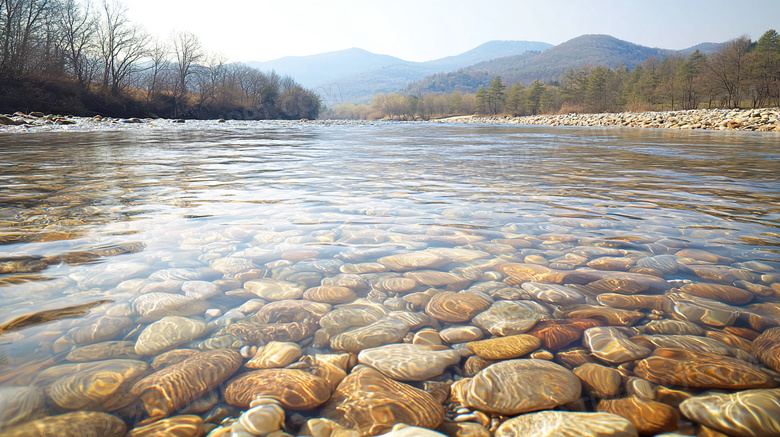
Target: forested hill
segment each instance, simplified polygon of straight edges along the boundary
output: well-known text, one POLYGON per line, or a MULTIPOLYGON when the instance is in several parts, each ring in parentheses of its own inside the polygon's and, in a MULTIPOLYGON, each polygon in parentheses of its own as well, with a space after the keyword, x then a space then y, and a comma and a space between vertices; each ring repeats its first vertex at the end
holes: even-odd
POLYGON ((315 55, 287 57, 265 62, 251 62, 247 64, 265 71, 272 70, 279 74, 290 75, 304 86, 312 88, 321 95, 326 104, 333 105, 348 102, 369 102, 375 93, 395 92, 409 83, 423 78, 431 74, 448 72, 480 62, 530 51, 540 52, 553 46, 547 43, 534 41, 490 41, 461 54, 424 62, 413 62, 386 55, 377 54, 358 48, 329 52, 315 55))
POLYGON ((432 92, 474 92, 481 86, 486 86, 493 77, 500 76, 506 84, 521 83, 527 86, 537 79, 546 82, 556 80, 569 69, 577 69, 587 65, 614 68, 623 65, 630 69, 642 63, 652 56, 661 59, 674 53, 687 54, 697 49, 706 54, 717 50, 722 44, 704 43, 689 49, 677 51, 646 47, 618 39, 608 35, 583 35, 539 53, 528 53, 500 58, 480 63, 448 73, 431 75, 408 85, 402 89, 402 94, 413 95, 421 95, 432 92))

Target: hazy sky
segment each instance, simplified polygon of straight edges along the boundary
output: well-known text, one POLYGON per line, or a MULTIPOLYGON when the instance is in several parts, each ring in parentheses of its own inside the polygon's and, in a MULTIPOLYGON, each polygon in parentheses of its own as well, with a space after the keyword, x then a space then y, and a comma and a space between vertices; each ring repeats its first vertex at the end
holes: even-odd
POLYGON ((548 42, 555 45, 582 34, 601 33, 646 46, 674 49, 681 49, 703 42, 722 42, 744 34, 756 40, 768 29, 780 27, 780 0, 536 0, 394 0, 390 1, 326 0, 271 1, 266 0, 126 0, 132 20, 142 24, 153 34, 168 37, 173 29, 187 30, 196 34, 207 49, 222 53, 231 61, 264 61, 292 55, 307 55, 356 47, 413 61, 423 61, 458 54, 490 40, 528 40, 548 42))

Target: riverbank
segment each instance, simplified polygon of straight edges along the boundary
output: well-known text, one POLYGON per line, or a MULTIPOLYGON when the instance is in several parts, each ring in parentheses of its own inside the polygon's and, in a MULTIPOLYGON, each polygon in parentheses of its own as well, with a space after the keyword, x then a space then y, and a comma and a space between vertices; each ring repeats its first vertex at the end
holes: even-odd
POLYGON ((436 120, 436 122, 459 123, 492 123, 559 126, 604 126, 650 128, 729 130, 770 132, 780 132, 780 108, 762 108, 758 109, 705 109, 681 111, 667 111, 634 113, 630 112, 613 113, 544 115, 512 117, 508 116, 494 116, 490 117, 468 116, 452 117, 436 120))

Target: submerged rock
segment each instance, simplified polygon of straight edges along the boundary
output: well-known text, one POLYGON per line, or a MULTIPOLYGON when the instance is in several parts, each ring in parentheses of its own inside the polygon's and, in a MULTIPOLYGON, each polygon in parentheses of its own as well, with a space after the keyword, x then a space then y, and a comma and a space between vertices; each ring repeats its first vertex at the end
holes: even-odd
POLYGON ((119 417, 99 412, 92 412, 78 411, 35 420, 12 428, 3 430, 3 437, 50 437, 54 431, 58 437, 83 437, 86 429, 92 435, 107 437, 124 437, 126 430, 126 425, 119 417))
POLYGON ((318 407, 329 399, 331 392, 331 388, 327 380, 309 373, 294 369, 263 369, 247 373, 229 382, 225 390, 225 401, 230 405, 247 409, 256 397, 268 398, 277 400, 282 407, 293 410, 310 410, 318 407))
POLYGON ((583 413, 559 411, 544 411, 535 413, 527 414, 512 418, 502 423, 495 432, 494 437, 550 437, 567 436, 590 437, 638 437, 637 430, 631 422, 620 416, 609 413, 583 413))
POLYGON ((415 344, 393 344, 362 350, 358 356, 358 362, 373 367, 389 377, 401 381, 423 381, 433 378, 442 374, 446 368, 459 363, 462 355, 457 351, 443 346, 431 346, 415 344))
POLYGON ((390 431, 396 423, 401 423, 435 430, 444 421, 444 408, 430 394, 406 384, 393 381, 378 371, 367 366, 358 366, 341 382, 331 397, 323 407, 322 415, 348 428, 356 429, 363 435, 376 435, 390 431))
POLYGON ((739 436, 780 436, 780 389, 757 389, 728 394, 715 394, 693 397, 684 401, 680 405, 680 411, 689 419, 728 435, 739 436))
POLYGON ((513 415, 551 408, 571 402, 579 398, 581 391, 581 382, 572 372, 557 364, 547 361, 535 359, 518 359, 498 362, 482 370, 464 386, 464 401, 467 406, 487 412, 505 415, 513 415))

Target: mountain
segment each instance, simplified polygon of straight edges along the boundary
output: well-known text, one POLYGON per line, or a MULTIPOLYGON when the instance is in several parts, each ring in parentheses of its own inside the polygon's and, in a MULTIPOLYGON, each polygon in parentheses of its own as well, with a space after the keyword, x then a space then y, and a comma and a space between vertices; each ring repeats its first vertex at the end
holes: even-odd
POLYGON ((377 54, 358 48, 351 48, 344 50, 330 52, 307 56, 292 56, 264 62, 250 61, 248 65, 264 71, 274 70, 281 75, 289 75, 305 87, 312 87, 316 85, 361 72, 373 70, 393 65, 415 64, 393 56, 377 54))
POLYGON ((293 56, 265 62, 247 62, 251 66, 265 71, 273 70, 282 75, 289 75, 304 86, 318 92, 328 106, 347 102, 366 103, 378 92, 394 92, 411 82, 419 80, 431 74, 451 71, 480 62, 530 51, 543 51, 553 46, 548 43, 530 41, 490 41, 461 54, 424 62, 414 62, 387 55, 381 55, 357 48, 331 52, 308 56, 293 56))
POLYGON ((473 49, 459 55, 442 58, 426 62, 425 65, 435 66, 441 68, 455 69, 465 67, 480 62, 503 57, 521 54, 526 52, 533 51, 540 52, 553 47, 551 44, 533 41, 500 41, 496 40, 487 42, 473 49))
POLYGON ((613 69, 623 65, 631 69, 647 60, 651 56, 661 59, 675 53, 686 56, 697 49, 706 53, 716 50, 721 44, 705 43, 683 50, 677 51, 648 47, 621 40, 608 35, 582 35, 539 53, 528 53, 500 58, 480 63, 452 72, 435 74, 408 85, 402 89, 401 93, 418 95, 430 92, 475 92, 479 86, 487 86, 494 76, 500 76, 505 84, 509 85, 520 82, 527 86, 537 79, 544 82, 556 80, 569 69, 575 69, 585 66, 605 66, 613 69))

